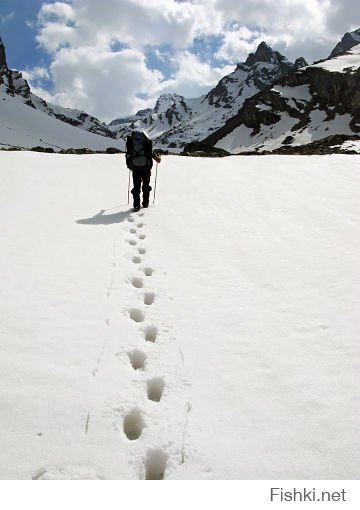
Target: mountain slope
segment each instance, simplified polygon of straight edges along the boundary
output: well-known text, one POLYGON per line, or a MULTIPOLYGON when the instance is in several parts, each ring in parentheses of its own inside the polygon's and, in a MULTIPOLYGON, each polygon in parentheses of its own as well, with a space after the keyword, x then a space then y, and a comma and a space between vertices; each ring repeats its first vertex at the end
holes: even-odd
POLYGON ((250 54, 245 62, 237 65, 233 73, 221 79, 217 85, 207 94, 199 98, 187 99, 177 94, 169 94, 160 96, 152 112, 141 112, 127 121, 119 119, 110 124, 109 128, 113 130, 117 137, 122 138, 132 129, 145 130, 151 138, 155 139, 158 146, 176 148, 182 147, 187 143, 193 140, 200 140, 223 125, 227 119, 235 115, 244 102, 244 101, 292 70, 307 65, 303 58, 299 58, 294 65, 278 52, 272 49, 263 41, 258 47, 255 53, 250 54))
POLYGON ((104 150, 110 147, 114 147, 120 149, 124 149, 124 142, 92 133, 61 121, 34 108, 29 106, 17 94, 13 97, 3 92, 0 86, 0 148, 14 147, 29 148, 37 146, 52 148, 56 151, 71 148, 77 149, 86 148, 94 150, 104 150))
POLYGON ((330 57, 336 56, 349 50, 354 46, 358 45, 360 42, 360 28, 350 33, 349 32, 345 33, 341 40, 335 47, 332 51, 330 55, 330 57))
POLYGON ((16 98, 28 106, 46 114, 72 126, 77 127, 83 130, 103 136, 114 138, 113 133, 107 128, 106 124, 83 111, 74 109, 66 108, 49 103, 31 92, 29 84, 23 77, 21 72, 16 71, 9 69, 7 64, 5 47, 0 37, 0 91, 8 96, 16 98))
POLYGON ((205 139, 204 142, 232 152, 274 150, 284 146, 288 147, 303 145, 333 135, 341 134, 349 136, 360 133, 360 45, 356 45, 346 53, 290 73, 276 82, 274 86, 269 87, 246 101, 238 114, 233 117, 220 129, 205 139))

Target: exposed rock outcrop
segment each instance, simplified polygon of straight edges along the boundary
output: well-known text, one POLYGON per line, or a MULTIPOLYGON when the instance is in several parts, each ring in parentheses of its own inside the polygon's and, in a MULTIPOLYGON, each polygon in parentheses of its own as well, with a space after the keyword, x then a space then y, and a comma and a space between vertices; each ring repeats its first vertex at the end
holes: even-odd
POLYGON ((341 40, 335 47, 332 51, 329 57, 333 57, 343 53, 349 50, 356 45, 360 43, 360 28, 352 32, 349 32, 345 33, 341 40))
MULTIPOLYGON (((293 145, 300 145, 301 135, 307 128, 307 137, 320 138, 323 131, 323 137, 327 136, 325 131, 329 130, 335 118, 338 122, 338 134, 348 134, 360 132, 360 46, 353 50, 351 63, 359 63, 347 68, 349 58, 346 54, 341 61, 340 56, 335 63, 328 61, 291 72, 287 75, 277 80, 273 86, 267 88, 245 101, 243 106, 236 115, 229 119, 223 127, 204 139, 204 143, 229 149, 226 144, 226 137, 242 126, 250 130, 247 146, 250 150, 265 150, 274 132, 268 126, 280 124, 277 130, 278 144, 293 145), (281 142, 281 129, 284 129, 281 142), (253 136, 254 142, 250 142, 253 136)), ((239 148, 243 144, 239 140, 239 148)))

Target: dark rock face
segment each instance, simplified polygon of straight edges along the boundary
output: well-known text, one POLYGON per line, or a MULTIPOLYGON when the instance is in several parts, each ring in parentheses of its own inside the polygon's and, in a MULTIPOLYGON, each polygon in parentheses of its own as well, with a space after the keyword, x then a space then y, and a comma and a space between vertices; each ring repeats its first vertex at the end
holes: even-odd
POLYGON ((7 69, 6 55, 5 48, 1 39, 0 37, 0 70, 2 67, 6 67, 7 69))
MULTIPOLYGON (((280 122, 282 112, 286 112, 291 117, 299 120, 290 130, 295 132, 300 130, 310 123, 312 111, 319 110, 327 114, 326 120, 332 120, 337 115, 350 114, 352 118, 349 126, 355 134, 360 132, 360 69, 350 72, 332 72, 320 67, 308 67, 304 69, 290 72, 287 76, 280 78, 275 84, 284 87, 296 87, 304 85, 308 85, 310 96, 308 100, 299 102, 284 97, 271 87, 267 88, 245 101, 244 105, 235 116, 228 120, 224 126, 203 140, 205 144, 214 145, 239 126, 243 125, 252 130, 252 136, 256 135, 266 126, 280 122), (262 108, 266 104, 266 109, 262 108)), ((283 144, 290 145, 291 141, 288 137, 284 139, 283 144)))
POLYGON ((341 40, 335 47, 332 51, 329 57, 333 57, 338 55, 349 50, 354 46, 360 43, 360 28, 352 32, 345 33, 345 34, 341 40))
POLYGON ((238 83, 238 91, 237 96, 241 95, 245 86, 254 88, 254 93, 265 88, 273 83, 282 76, 286 75, 290 71, 307 65, 306 61, 302 57, 297 59, 294 64, 290 62, 282 55, 278 52, 274 50, 263 41, 258 47, 255 53, 250 53, 246 61, 238 64, 234 72, 220 80, 216 87, 209 92, 206 97, 210 105, 215 105, 216 108, 229 106, 235 100, 232 85, 238 83))
POLYGON ((205 157, 225 157, 230 155, 230 153, 222 149, 216 148, 201 142, 196 141, 188 143, 184 147, 184 151, 180 154, 186 156, 205 157))

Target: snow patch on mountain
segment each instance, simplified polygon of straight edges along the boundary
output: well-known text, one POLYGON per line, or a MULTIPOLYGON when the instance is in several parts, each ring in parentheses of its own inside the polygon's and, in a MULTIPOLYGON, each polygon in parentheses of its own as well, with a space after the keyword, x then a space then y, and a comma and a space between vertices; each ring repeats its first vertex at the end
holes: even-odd
POLYGON ((328 71, 333 72, 345 73, 352 72, 360 68, 360 34, 359 37, 359 42, 345 53, 322 62, 308 66, 315 68, 319 67, 328 71))

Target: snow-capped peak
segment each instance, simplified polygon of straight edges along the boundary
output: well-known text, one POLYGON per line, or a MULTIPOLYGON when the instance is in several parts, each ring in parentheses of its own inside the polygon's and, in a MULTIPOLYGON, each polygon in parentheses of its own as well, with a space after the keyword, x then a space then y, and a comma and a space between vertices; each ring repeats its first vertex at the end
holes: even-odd
POLYGON ((360 43, 360 28, 355 30, 354 31, 345 33, 341 40, 335 47, 332 51, 329 57, 333 57, 345 52, 352 48, 354 46, 360 43))
POLYGON ((154 109, 154 113, 160 113, 165 112, 176 104, 183 101, 184 97, 179 95, 175 93, 173 94, 164 94, 160 95, 155 105, 154 109))

